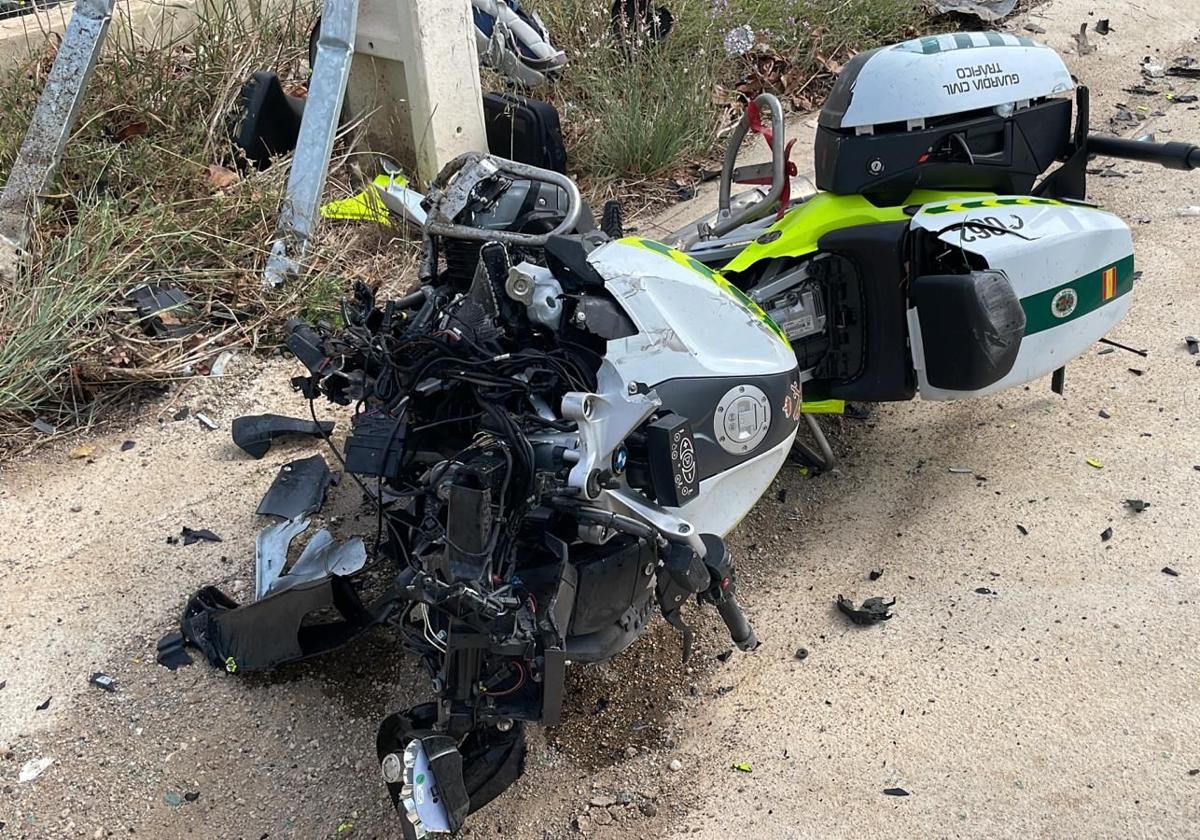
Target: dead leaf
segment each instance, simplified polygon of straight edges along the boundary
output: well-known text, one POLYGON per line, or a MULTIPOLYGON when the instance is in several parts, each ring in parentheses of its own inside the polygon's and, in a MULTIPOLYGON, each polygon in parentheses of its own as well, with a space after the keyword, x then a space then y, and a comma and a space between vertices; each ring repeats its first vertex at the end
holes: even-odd
POLYGON ((217 164, 210 164, 207 168, 206 175, 209 183, 214 192, 225 190, 235 185, 239 182, 239 177, 236 172, 226 168, 217 164))
POLYGON ((304 99, 308 94, 308 87, 304 84, 292 82, 288 83, 283 86, 284 93, 288 96, 304 99))
POLYGON ((69 454, 69 457, 73 459, 82 459, 90 457, 95 452, 96 446, 91 444, 85 444, 72 449, 69 454))
POLYGON ((839 74, 843 68, 842 64, 834 58, 830 57, 826 57, 818 53, 815 57, 818 63, 822 65, 830 74, 835 75, 839 74))
POLYGON ((121 143, 133 138, 145 135, 148 131, 148 125, 145 121, 137 120, 133 120, 113 127, 111 134, 114 142, 121 143))

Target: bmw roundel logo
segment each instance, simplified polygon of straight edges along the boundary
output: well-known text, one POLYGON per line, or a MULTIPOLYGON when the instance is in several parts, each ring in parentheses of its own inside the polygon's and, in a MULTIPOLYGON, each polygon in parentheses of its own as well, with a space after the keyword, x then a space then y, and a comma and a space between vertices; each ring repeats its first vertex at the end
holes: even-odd
POLYGON ((1051 302, 1051 311, 1054 317, 1061 319, 1069 317, 1075 310, 1078 304, 1078 294, 1073 288, 1065 287, 1055 294, 1051 302))

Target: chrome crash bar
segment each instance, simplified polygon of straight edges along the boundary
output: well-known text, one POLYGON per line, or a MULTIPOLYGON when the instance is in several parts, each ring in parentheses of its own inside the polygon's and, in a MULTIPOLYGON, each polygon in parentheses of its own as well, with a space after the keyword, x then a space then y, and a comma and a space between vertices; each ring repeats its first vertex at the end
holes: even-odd
POLYGON ((756 97, 750 104, 734 129, 726 148, 719 185, 718 209, 715 221, 699 223, 700 240, 722 236, 742 225, 762 218, 774 210, 782 198, 787 182, 783 109, 778 99, 773 94, 765 93, 756 97), (764 110, 769 111, 771 116, 770 143, 772 158, 771 163, 735 169, 738 152, 753 123, 764 110), (731 209, 732 183, 740 178, 764 176, 769 173, 771 177, 770 190, 762 200, 745 206, 735 213, 731 209))

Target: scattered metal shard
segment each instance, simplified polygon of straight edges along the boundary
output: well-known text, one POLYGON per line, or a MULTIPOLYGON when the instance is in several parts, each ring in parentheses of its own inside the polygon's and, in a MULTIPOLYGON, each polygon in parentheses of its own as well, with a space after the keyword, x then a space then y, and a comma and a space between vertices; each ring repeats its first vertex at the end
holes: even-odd
POLYGON ((362 569, 368 559, 362 538, 356 537, 343 543, 336 542, 329 530, 321 529, 311 539, 291 569, 268 584, 268 593, 283 591, 293 586, 331 575, 348 576, 362 569))
POLYGON ((263 598, 269 593, 271 584, 279 577, 286 563, 288 549, 292 540, 309 527, 309 519, 302 517, 280 522, 262 529, 256 537, 255 582, 255 594, 257 601, 263 598))

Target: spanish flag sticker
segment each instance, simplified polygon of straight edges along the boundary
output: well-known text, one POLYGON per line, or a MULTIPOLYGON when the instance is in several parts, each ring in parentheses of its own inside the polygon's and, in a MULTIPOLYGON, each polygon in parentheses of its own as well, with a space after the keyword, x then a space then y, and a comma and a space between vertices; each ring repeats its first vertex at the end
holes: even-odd
POLYGON ((1114 266, 1104 270, 1102 277, 1102 300, 1106 301, 1114 297, 1117 291, 1117 268, 1114 266))

